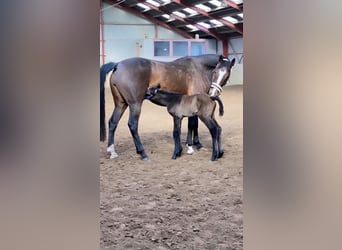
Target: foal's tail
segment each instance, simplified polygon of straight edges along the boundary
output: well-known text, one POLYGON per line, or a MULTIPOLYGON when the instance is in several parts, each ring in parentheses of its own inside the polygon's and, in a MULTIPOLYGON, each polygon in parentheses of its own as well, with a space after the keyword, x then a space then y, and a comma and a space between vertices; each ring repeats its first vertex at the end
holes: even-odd
POLYGON ((218 97, 220 96, 211 96, 210 98, 213 100, 218 102, 219 106, 219 115, 222 116, 223 116, 224 112, 224 107, 222 102, 220 98, 218 97))
POLYGON ((108 62, 110 63, 103 64, 100 68, 100 141, 105 141, 106 134, 105 115, 105 82, 107 74, 115 68, 117 64, 112 62, 108 62))

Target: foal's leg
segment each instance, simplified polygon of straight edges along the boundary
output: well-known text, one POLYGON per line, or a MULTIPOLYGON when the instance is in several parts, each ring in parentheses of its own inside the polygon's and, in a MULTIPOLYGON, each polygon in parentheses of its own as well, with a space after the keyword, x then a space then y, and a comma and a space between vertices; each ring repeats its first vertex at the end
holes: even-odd
POLYGON ((206 125, 210 132, 212 139, 212 155, 211 160, 214 161, 218 158, 218 139, 217 141, 219 130, 217 124, 212 118, 208 117, 200 117, 204 124, 206 125))
POLYGON ((174 127, 173 134, 174 142, 175 146, 174 151, 172 158, 172 159, 176 159, 178 157, 176 156, 181 156, 182 151, 181 140, 180 142, 181 130, 181 126, 182 118, 181 118, 174 116, 173 115, 174 123, 174 127))
POLYGON ((192 148, 193 143, 192 139, 194 130, 193 120, 189 119, 192 117, 189 117, 188 120, 188 130, 187 135, 186 146, 188 147, 187 154, 192 154, 194 153, 193 146, 192 148))
POLYGON ((129 105, 129 109, 130 109, 128 125, 134 141, 136 149, 136 152, 141 155, 141 159, 144 160, 148 160, 148 157, 145 152, 138 133, 138 127, 141 110, 141 107, 142 103, 137 103, 129 105))
POLYGON ((223 156, 224 152, 224 151, 221 141, 222 128, 218 125, 218 139, 217 137, 218 147, 219 152, 218 154, 218 158, 221 158, 223 156))
POLYGON ((198 133, 198 116, 192 116, 194 117, 189 117, 189 123, 188 127, 190 127, 193 132, 193 143, 196 147, 197 145, 197 149, 201 149, 203 147, 199 140, 198 133))

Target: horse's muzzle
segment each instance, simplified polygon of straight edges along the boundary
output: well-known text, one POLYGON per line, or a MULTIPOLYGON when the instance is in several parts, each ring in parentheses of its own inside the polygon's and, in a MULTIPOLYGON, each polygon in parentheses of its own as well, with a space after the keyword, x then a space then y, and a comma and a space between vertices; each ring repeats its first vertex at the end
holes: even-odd
POLYGON ((220 85, 214 82, 212 82, 212 83, 209 90, 209 95, 212 96, 219 96, 222 92, 223 89, 222 88, 220 85))

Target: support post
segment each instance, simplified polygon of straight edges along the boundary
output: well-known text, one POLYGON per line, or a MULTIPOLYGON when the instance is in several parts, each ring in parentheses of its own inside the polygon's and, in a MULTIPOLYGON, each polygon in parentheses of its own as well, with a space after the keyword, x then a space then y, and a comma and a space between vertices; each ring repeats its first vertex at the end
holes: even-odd
POLYGON ((222 42, 222 46, 223 56, 228 57, 229 52, 228 51, 228 39, 223 39, 222 42))
POLYGON ((103 12, 101 8, 100 9, 100 20, 101 36, 101 49, 102 53, 101 58, 102 66, 105 62, 105 54, 104 37, 104 29, 103 16, 103 12))

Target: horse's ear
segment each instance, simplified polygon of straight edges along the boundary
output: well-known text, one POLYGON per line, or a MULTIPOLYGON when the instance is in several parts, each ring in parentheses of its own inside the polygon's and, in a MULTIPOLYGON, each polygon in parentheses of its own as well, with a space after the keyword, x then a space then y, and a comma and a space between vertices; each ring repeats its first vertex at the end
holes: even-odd
POLYGON ((219 63, 223 61, 224 58, 222 54, 221 54, 219 58, 219 63))
POLYGON ((234 57, 230 64, 230 67, 233 67, 235 64, 235 59, 234 57))
POLYGON ((161 85, 160 87, 160 83, 159 82, 156 86, 156 88, 160 89, 161 85))

